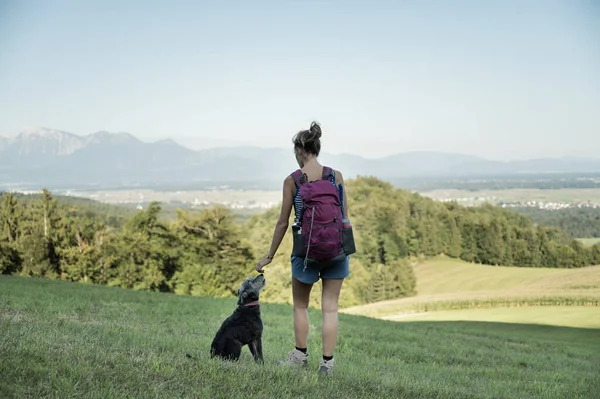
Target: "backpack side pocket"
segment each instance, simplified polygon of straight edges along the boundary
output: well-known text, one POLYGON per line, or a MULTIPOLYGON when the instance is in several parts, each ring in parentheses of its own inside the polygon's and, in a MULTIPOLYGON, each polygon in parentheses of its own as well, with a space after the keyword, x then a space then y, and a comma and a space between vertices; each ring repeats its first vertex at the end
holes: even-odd
POLYGON ((352 226, 348 219, 344 219, 343 223, 342 232, 342 241, 343 249, 346 255, 350 255, 356 252, 355 242, 353 234, 352 226))
POLYGON ((292 228, 293 246, 291 255, 294 256, 304 258, 306 257, 306 249, 304 236, 301 233, 301 228, 293 226, 292 228))

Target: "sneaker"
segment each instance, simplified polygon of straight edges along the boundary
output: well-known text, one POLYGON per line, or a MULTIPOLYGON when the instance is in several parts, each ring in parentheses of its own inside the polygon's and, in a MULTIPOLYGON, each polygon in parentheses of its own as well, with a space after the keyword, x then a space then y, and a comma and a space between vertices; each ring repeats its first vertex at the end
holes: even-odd
POLYGON ((293 366, 301 366, 306 367, 308 364, 308 355, 296 349, 292 350, 294 351, 289 352, 287 360, 278 361, 280 365, 293 366))
POLYGON ((327 361, 321 358, 320 365, 318 372, 320 374, 329 374, 333 372, 334 364, 334 359, 329 360, 327 361))

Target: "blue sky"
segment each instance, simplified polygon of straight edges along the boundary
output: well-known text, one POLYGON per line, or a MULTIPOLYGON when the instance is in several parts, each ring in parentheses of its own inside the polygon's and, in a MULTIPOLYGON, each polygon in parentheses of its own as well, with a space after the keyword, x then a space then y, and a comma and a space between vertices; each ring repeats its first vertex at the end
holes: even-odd
POLYGON ((66 1, 0 0, 0 133, 15 134, 24 126, 43 126, 84 135, 101 130, 129 132, 146 141, 169 137, 196 148, 247 143, 262 146, 289 147, 293 133, 308 127, 312 119, 322 122, 324 151, 353 153, 374 157, 415 150, 458 152, 499 159, 573 155, 597 156, 600 152, 600 1, 292 1, 66 1))

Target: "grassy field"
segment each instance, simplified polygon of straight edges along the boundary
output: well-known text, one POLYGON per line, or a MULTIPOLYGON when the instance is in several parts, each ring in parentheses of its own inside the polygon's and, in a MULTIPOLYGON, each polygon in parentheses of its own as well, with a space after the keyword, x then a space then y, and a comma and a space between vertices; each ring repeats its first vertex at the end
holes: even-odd
POLYGON ((592 246, 596 244, 600 244, 600 238, 579 238, 578 240, 585 246, 591 247, 592 246))
POLYGON ((316 373, 320 351, 320 311, 310 310, 311 326, 309 343, 310 367, 306 370, 290 370, 274 365, 293 345, 292 309, 287 305, 263 304, 265 365, 255 365, 245 347, 240 363, 234 364, 208 359, 209 345, 222 320, 230 314, 235 305, 235 299, 217 299, 179 296, 30 278, 0 276, 0 397, 64 398, 69 397, 96 398, 308 398, 318 397, 369 398, 594 398, 599 389, 600 355, 599 330, 499 323, 464 322, 429 322, 401 323, 341 314, 339 342, 336 352, 336 371, 330 378, 318 379, 316 373), (196 356, 194 360, 186 359, 186 353, 196 356))
MULTIPOLYGON (((444 317, 451 315, 463 316, 464 313, 441 314, 440 311, 476 309, 513 308, 528 306, 592 306, 600 315, 600 266, 572 269, 526 268, 476 265, 447 258, 440 257, 414 266, 417 279, 417 296, 413 297, 376 303, 344 309, 345 313, 378 317, 391 317, 413 313, 434 312, 444 317)), ((481 321, 490 321, 494 318, 485 318, 485 312, 472 313, 479 316, 481 321)), ((427 317, 435 317, 434 313, 427 317)))
POLYGON ((443 311, 420 313, 409 315, 397 315, 384 318, 390 320, 409 322, 420 321, 481 321, 511 323, 525 323, 543 325, 589 328, 598 329, 600 339, 600 308, 593 306, 529 306, 517 308, 513 307, 484 309, 474 309, 443 311))

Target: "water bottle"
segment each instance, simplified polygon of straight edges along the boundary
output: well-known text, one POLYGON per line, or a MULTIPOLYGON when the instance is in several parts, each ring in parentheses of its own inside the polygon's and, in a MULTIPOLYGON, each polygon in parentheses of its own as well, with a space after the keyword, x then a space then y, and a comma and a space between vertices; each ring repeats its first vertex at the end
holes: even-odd
POLYGON ((347 229, 352 227, 350 220, 346 218, 345 217, 342 221, 343 225, 343 229, 347 229))
POLYGON ((302 234, 302 229, 301 224, 298 218, 295 218, 293 223, 292 226, 292 230, 294 234, 298 235, 302 234))
POLYGON ((292 256, 300 256, 304 257, 306 255, 306 251, 304 249, 304 241, 302 235, 302 226, 300 220, 297 218, 295 218, 292 227, 292 237, 293 241, 292 256))
POLYGON ((342 218, 342 245, 345 253, 348 256, 355 253, 356 251, 351 221, 347 218, 342 218))

